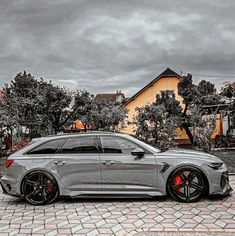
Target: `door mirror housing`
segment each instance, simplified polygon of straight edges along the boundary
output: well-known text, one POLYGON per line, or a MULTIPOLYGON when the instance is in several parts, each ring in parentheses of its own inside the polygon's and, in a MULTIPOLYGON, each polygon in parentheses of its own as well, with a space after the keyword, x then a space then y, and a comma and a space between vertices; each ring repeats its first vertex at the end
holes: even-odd
POLYGON ((142 157, 145 153, 145 151, 143 149, 139 148, 134 148, 136 149, 132 150, 131 154, 134 156, 142 157))

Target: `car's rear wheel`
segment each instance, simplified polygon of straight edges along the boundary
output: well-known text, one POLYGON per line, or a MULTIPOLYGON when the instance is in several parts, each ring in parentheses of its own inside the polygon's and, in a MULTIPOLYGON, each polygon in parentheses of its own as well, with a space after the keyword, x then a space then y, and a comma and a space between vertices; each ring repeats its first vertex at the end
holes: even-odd
POLYGON ((179 201, 186 202, 194 202, 196 201, 205 193, 207 186, 204 176, 202 172, 196 168, 192 167, 183 167, 178 169, 173 172, 168 180, 167 187, 168 191, 173 198, 179 201))
POLYGON ((59 196, 59 192, 57 183, 54 177, 50 174, 45 172, 39 171, 34 171, 30 173, 24 178, 24 179, 22 183, 22 193, 27 201, 31 204, 34 205, 43 205, 54 202, 58 197, 59 196))

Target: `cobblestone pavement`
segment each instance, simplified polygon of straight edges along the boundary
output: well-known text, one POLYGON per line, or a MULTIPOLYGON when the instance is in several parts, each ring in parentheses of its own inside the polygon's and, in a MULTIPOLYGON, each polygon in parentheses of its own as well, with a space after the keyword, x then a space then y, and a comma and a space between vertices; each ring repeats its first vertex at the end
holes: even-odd
MULTIPOLYGON (((45 206, 32 206, 23 201, 16 198, 4 195, 0 191, 0 235, 44 235, 89 235, 134 235, 141 232, 160 231, 170 231, 219 232, 235 232, 235 191, 229 197, 217 199, 210 199, 206 198, 197 203, 185 204, 187 203, 179 203, 167 198, 145 199, 124 199, 126 200, 113 199, 103 200, 91 199, 61 200, 53 204, 45 206)), ((235 190, 235 176, 230 176, 230 182, 235 190)), ((158 235, 167 235, 162 233, 158 235)))

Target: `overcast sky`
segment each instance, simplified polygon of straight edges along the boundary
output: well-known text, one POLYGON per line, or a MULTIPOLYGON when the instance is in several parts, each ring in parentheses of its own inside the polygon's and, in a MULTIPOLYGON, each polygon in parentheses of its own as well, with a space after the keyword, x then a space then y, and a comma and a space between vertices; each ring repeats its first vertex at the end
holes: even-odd
POLYGON ((19 72, 26 70, 37 78, 43 77, 63 86, 75 89, 80 89, 84 88, 93 93, 113 92, 120 88, 127 96, 131 96, 139 89, 143 87, 168 67, 178 72, 191 72, 196 82, 204 78, 220 85, 226 80, 235 81, 235 0, 154 0, 145 1, 141 0, 53 0, 0 0, 0 85, 7 83, 19 72), (228 78, 214 77, 199 77, 194 74, 229 76, 228 78))

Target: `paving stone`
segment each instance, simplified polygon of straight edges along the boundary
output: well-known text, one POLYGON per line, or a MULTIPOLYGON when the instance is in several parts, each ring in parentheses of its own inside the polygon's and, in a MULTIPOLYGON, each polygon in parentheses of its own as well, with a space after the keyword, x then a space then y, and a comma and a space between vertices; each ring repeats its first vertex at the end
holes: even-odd
POLYGON ((184 215, 180 212, 178 211, 172 215, 176 216, 175 217, 179 218, 184 215))
POLYGON ((118 218, 117 219, 118 222, 121 223, 126 220, 127 220, 127 217, 124 215, 118 218))
POLYGON ((203 220, 203 218, 197 215, 198 216, 194 216, 193 218, 196 222, 201 223, 203 220))
POLYGON ((165 210, 161 208, 160 207, 157 211, 156 209, 156 213, 161 214, 164 212, 165 212, 165 210))
POLYGON ((181 227, 185 224, 182 220, 178 219, 172 223, 174 224, 174 225, 180 228, 181 227))
POLYGON ((224 228, 226 225, 226 223, 220 220, 217 220, 215 223, 215 225, 220 226, 222 228, 224 228))
POLYGON ((199 214, 200 212, 200 210, 195 208, 194 208, 190 211, 193 212, 195 214, 199 214))
POLYGON ((114 234, 121 230, 123 227, 119 224, 118 224, 114 226, 110 229, 112 230, 114 234))
POLYGON ((163 220, 166 219, 160 215, 156 217, 155 216, 154 220, 159 223, 163 220))
MULTIPOLYGON (((173 200, 167 198, 163 200, 136 199, 136 200, 125 199, 121 200, 86 200, 61 200, 53 204, 45 206, 31 206, 24 201, 20 201, 16 198, 4 195, 0 192, 0 235, 28 235, 32 234, 37 236, 42 235, 46 235, 50 236, 57 235, 77 235, 82 236, 91 235, 133 235, 137 233, 144 232, 162 231, 166 233, 170 231, 191 232, 229 232, 235 233, 235 191, 228 198, 212 199, 203 198, 200 202, 187 204, 188 203, 179 203, 173 200)), ((233 175, 231 183, 235 190, 235 177, 233 175)))

